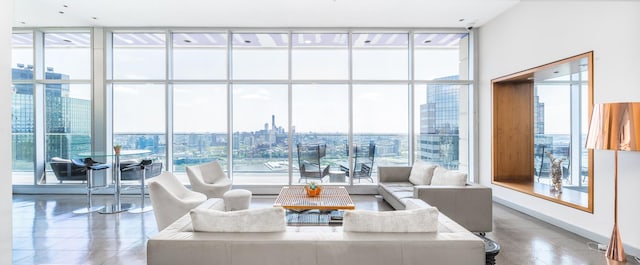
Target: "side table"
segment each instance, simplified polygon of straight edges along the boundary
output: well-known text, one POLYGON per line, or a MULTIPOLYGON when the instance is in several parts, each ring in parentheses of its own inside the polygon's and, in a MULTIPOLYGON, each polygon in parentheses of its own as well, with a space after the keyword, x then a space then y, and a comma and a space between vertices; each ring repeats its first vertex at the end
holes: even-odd
POLYGON ((494 265, 496 264, 495 257, 499 254, 500 250, 500 245, 496 242, 486 237, 485 235, 477 233, 473 233, 477 236, 484 240, 485 244, 485 251, 486 265, 494 265))

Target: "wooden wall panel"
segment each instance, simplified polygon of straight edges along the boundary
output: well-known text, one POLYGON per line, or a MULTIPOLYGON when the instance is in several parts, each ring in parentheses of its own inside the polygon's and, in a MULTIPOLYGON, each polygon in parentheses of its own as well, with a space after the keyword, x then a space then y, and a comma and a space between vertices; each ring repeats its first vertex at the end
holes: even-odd
POLYGON ((493 124, 494 128, 493 133, 493 180, 498 181, 521 182, 531 182, 533 178, 533 88, 533 82, 511 81, 495 82, 493 85, 493 124))

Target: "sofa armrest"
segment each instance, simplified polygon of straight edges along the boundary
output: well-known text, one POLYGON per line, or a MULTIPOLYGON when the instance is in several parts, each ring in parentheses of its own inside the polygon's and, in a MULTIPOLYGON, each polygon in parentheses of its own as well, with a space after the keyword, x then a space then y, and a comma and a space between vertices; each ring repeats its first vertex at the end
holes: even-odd
POLYGON ((379 182, 407 182, 412 168, 411 166, 378 166, 378 172, 379 182))
POLYGON ((488 232, 492 231, 492 192, 491 188, 478 184, 468 184, 464 187, 448 186, 414 186, 414 198, 418 198, 423 200, 429 204, 438 208, 440 212, 446 215, 467 229, 474 232, 488 232))

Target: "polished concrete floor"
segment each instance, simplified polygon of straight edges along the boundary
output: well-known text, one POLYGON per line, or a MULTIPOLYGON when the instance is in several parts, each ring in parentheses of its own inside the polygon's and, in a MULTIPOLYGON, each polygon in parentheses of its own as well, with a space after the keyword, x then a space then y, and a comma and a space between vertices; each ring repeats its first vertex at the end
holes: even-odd
MULTIPOLYGON (((138 214, 129 213, 109 214, 92 213, 88 214, 72 214, 73 209, 84 207, 86 203, 84 195, 14 195, 13 204, 13 264, 121 264, 130 265, 145 264, 145 248, 147 239, 157 233, 153 212, 138 214)), ((604 253, 588 248, 589 240, 498 204, 494 204, 494 230, 486 235, 501 244, 501 250, 495 261, 500 265, 530 264, 543 265, 614 264, 604 259, 604 253)), ((384 210, 391 210, 391 207, 378 196, 353 195, 357 209, 384 210)), ((254 196, 251 208, 270 207, 276 196, 254 196)), ((113 196, 95 196, 94 205, 110 203, 113 196)), ((122 201, 132 203, 139 203, 139 197, 125 196, 122 201)), ((638 264, 634 259, 630 258, 627 264, 638 264)))

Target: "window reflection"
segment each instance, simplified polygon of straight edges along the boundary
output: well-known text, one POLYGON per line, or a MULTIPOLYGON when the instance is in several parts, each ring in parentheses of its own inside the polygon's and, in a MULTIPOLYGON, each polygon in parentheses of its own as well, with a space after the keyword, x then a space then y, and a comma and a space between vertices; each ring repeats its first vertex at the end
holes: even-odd
POLYGON ((586 70, 587 58, 578 60, 536 75, 534 93, 534 181, 551 185, 550 164, 549 154, 558 159, 563 159, 562 165, 562 178, 563 188, 588 193, 588 152, 585 147, 588 122, 588 75, 586 70), (575 119, 571 117, 580 117, 575 119))

